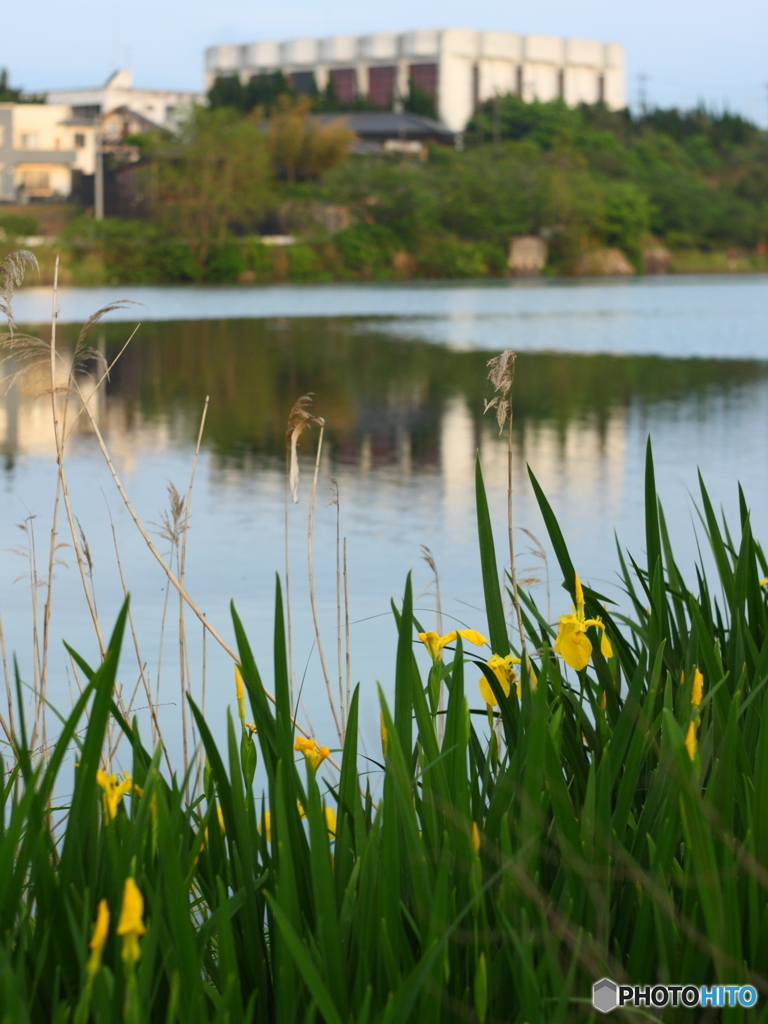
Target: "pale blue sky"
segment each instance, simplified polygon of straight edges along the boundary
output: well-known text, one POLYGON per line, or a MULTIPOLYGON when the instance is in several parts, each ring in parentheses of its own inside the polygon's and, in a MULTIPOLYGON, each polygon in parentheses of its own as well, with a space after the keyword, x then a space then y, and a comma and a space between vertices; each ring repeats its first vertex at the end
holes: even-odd
POLYGON ((629 102, 637 103, 639 73, 647 74, 648 99, 655 104, 692 106, 700 98, 719 107, 726 104, 765 125, 768 121, 768 4, 765 0, 636 0, 632 4, 618 0, 541 0, 533 4, 495 0, 473 5, 457 0, 394 0, 372 5, 348 0, 257 2, 250 0, 105 0, 38 0, 38 4, 4 4, 0 32, 0 66, 8 66, 13 80, 30 90, 98 84, 118 65, 133 67, 137 86, 201 88, 204 47, 220 42, 247 42, 259 39, 449 26, 586 37, 620 42, 626 48, 629 102))

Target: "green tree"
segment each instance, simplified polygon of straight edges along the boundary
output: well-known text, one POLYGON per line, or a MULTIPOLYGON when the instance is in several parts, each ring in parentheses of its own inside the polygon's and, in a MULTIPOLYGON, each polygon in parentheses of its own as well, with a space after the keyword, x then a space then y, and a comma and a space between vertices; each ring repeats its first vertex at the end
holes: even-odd
POLYGON ((169 230, 187 241, 203 267, 214 247, 224 245, 231 229, 253 230, 273 202, 273 193, 270 154, 264 134, 254 119, 243 118, 230 108, 222 107, 212 110, 197 108, 183 128, 179 140, 158 150, 151 169, 154 217, 169 230))
POLYGON ((330 168, 344 161, 355 136, 342 119, 333 119, 329 124, 323 125, 317 119, 310 116, 311 98, 304 96, 296 98, 285 95, 278 97, 266 131, 266 139, 272 158, 275 173, 289 182, 314 179, 330 168))

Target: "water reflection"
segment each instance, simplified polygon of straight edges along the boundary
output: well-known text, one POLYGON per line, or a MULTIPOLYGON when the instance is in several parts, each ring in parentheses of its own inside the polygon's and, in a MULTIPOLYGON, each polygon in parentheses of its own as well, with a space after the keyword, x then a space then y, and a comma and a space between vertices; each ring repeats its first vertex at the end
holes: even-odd
MULTIPOLYGON (((334 462, 369 470, 396 464, 404 472, 446 472, 455 442, 453 420, 457 417, 474 450, 494 427, 481 413, 487 392, 485 353, 452 351, 425 343, 396 341, 375 329, 375 321, 306 318, 293 320, 213 321, 144 324, 112 372, 100 412, 112 443, 122 445, 124 458, 148 444, 156 449, 194 441, 205 396, 211 397, 204 443, 224 462, 245 465, 250 458, 283 455, 286 415, 296 396, 312 391, 316 409, 326 420, 326 442, 334 462)), ((663 359, 656 357, 523 353, 518 356, 515 401, 515 436, 521 451, 544 444, 544 425, 553 432, 546 444, 558 446, 569 463, 575 458, 585 464, 621 458, 616 449, 627 409, 646 410, 666 404, 699 411, 704 417, 713 400, 741 403, 744 392, 763 386, 768 374, 768 363, 753 360, 663 359)), ((25 380, 23 394, 14 388, 0 399, 0 442, 4 453, 49 451, 52 441, 49 408, 29 400, 39 382, 25 380)), ((116 356, 128 333, 122 324, 100 328, 99 340, 110 362, 116 356)), ((73 339, 76 328, 64 328, 64 344, 73 339)))

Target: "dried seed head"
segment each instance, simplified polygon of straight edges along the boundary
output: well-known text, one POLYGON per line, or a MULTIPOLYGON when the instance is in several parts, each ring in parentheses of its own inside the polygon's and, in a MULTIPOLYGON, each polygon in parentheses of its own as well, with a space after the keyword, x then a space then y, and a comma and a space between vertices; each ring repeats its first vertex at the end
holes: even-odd
POLYGON ((312 393, 307 393, 296 401, 289 415, 286 433, 286 443, 290 453, 290 461, 289 482, 293 503, 298 502, 298 486, 299 472, 297 452, 297 444, 300 435, 305 428, 313 423, 324 427, 324 419, 313 415, 306 410, 312 401, 312 393))
POLYGON ((507 419, 512 413, 511 397, 514 379, 514 373, 516 353, 511 350, 505 350, 497 356, 489 360, 487 364, 489 368, 488 379, 494 388, 496 395, 493 399, 485 402, 484 413, 491 409, 495 409, 498 426, 501 433, 507 419))
POLYGON ((3 282, 0 288, 0 311, 6 318, 12 334, 14 329, 14 324, 12 312, 12 301, 14 288, 22 284, 26 269, 29 265, 38 270, 38 263, 36 258, 31 252, 22 249, 11 252, 0 263, 0 273, 3 277, 3 282))

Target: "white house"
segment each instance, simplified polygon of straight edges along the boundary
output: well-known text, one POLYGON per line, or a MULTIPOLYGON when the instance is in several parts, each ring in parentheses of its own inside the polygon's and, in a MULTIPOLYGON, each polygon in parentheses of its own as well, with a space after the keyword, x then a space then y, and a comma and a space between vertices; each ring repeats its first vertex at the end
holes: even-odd
POLYGON ((0 201, 14 201, 30 199, 68 198, 72 192, 73 172, 92 175, 95 168, 95 125, 72 118, 70 106, 61 104, 0 103, 0 201))
POLYGON ((120 108, 126 108, 139 114, 155 124, 172 130, 176 128, 193 104, 203 104, 206 98, 201 94, 187 91, 140 89, 133 86, 132 72, 126 68, 114 73, 103 86, 91 88, 50 91, 47 95, 48 102, 54 104, 66 104, 71 107, 73 116, 92 120, 120 108))
POLYGON ((543 36, 449 28, 356 36, 351 35, 213 46, 205 53, 205 85, 208 90, 218 76, 239 76, 243 84, 253 77, 281 71, 289 76, 297 92, 309 92, 313 84, 322 91, 332 79, 337 97, 345 102, 362 95, 383 109, 397 109, 408 92, 410 81, 434 96, 441 121, 453 131, 461 131, 478 104, 497 95, 516 93, 526 100, 563 98, 568 105, 603 102, 614 110, 626 106, 625 76, 623 47, 614 43, 543 36))

